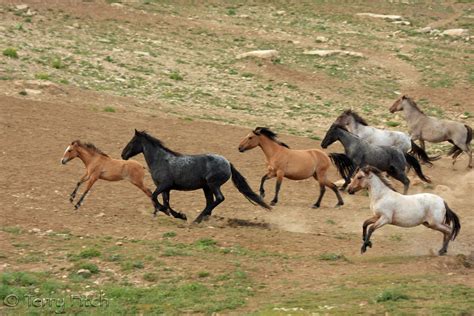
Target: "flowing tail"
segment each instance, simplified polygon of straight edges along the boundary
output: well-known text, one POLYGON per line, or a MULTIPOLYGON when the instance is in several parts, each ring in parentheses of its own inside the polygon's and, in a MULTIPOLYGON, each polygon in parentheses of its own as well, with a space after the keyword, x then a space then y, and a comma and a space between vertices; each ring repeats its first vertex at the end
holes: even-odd
POLYGON ((329 156, 332 162, 336 167, 339 173, 343 178, 343 179, 347 181, 350 180, 350 175, 354 172, 356 167, 355 166, 353 162, 346 154, 336 153, 331 153, 327 156, 329 156))
POLYGON ((431 183, 431 180, 423 174, 421 167, 417 159, 413 156, 407 153, 405 153, 405 157, 407 162, 409 166, 413 167, 415 171, 419 178, 425 182, 430 183, 431 183))
POLYGON ((272 208, 267 204, 266 204, 264 200, 251 189, 247 182, 247 181, 243 175, 239 173, 235 167, 231 164, 230 163, 232 176, 232 181, 234 185, 238 190, 241 193, 248 199, 251 203, 260 205, 260 206, 269 210, 272 208))
POLYGON ((425 151, 420 147, 412 140, 411 141, 411 149, 409 153, 414 156, 418 159, 432 167, 432 161, 435 161, 441 158, 439 155, 433 157, 429 157, 425 151))
POLYGON ((460 223, 459 218, 456 213, 453 212, 449 207, 446 202, 444 202, 446 211, 445 218, 445 224, 450 225, 452 221, 453 223, 453 224, 451 236, 451 240, 453 240, 454 241, 457 236, 458 235, 461 228, 461 224, 460 223))
MULTIPOLYGON (((453 159, 456 159, 461 153, 462 155, 463 150, 456 145, 454 143, 452 140, 448 140, 453 144, 453 146, 449 151, 447 155, 448 156, 452 156, 453 159)), ((466 140, 466 144, 469 145, 472 140, 473 136, 473 131, 471 127, 467 125, 465 125, 467 132, 466 140)))

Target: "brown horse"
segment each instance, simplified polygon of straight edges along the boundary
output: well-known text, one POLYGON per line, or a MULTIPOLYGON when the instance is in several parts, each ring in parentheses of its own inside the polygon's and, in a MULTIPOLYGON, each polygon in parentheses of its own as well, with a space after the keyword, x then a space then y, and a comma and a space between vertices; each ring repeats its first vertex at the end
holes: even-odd
POLYGON ((84 143, 79 140, 75 140, 67 147, 61 161, 64 164, 77 157, 82 160, 86 168, 86 172, 80 179, 70 197, 70 201, 72 204, 78 190, 82 183, 86 182, 86 188, 83 194, 75 206, 75 210, 80 207, 85 197, 95 182, 100 179, 111 181, 117 181, 126 179, 139 188, 151 199, 152 193, 144 184, 145 169, 139 162, 131 160, 127 161, 123 160, 114 159, 104 153, 94 145, 90 143, 84 143))
POLYGON ((409 96, 402 96, 393 103, 389 110, 392 113, 399 111, 403 111, 406 120, 409 128, 409 132, 413 140, 419 140, 422 149, 425 150, 425 140, 431 142, 436 143, 445 141, 449 141, 454 145, 447 155, 452 155, 454 165, 458 156, 464 152, 469 156, 468 168, 472 168, 472 151, 470 143, 472 139, 473 132, 471 127, 462 123, 448 120, 442 120, 427 116, 409 96))
POLYGON ((320 188, 320 194, 313 208, 318 208, 325 193, 325 186, 331 188, 336 195, 338 200, 337 206, 344 204, 336 185, 328 180, 327 176, 327 172, 331 164, 331 160, 327 154, 319 149, 303 150, 296 150, 290 149, 288 145, 278 140, 276 134, 267 128, 263 127, 258 127, 244 137, 240 143, 238 148, 241 153, 254 148, 260 146, 266 157, 268 173, 261 178, 260 194, 263 198, 265 193, 264 186, 264 182, 269 179, 277 177, 275 196, 270 205, 275 205, 278 201, 278 196, 283 178, 285 177, 292 180, 301 180, 313 177, 318 181, 320 188))

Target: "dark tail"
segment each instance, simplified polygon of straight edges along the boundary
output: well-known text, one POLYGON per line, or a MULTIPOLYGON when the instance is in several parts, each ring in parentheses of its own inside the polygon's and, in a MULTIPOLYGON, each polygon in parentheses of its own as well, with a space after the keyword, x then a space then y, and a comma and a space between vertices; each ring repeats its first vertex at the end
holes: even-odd
POLYGON ((453 223, 451 236, 451 240, 453 240, 454 241, 458 234, 461 228, 461 224, 460 223, 459 218, 456 213, 453 212, 449 207, 446 202, 444 202, 446 211, 445 218, 445 224, 450 225, 452 221, 453 223))
POLYGON ((270 210, 272 208, 267 204, 252 190, 248 184, 246 179, 235 168, 231 163, 230 166, 231 164, 232 181, 234 185, 251 203, 260 205, 262 207, 270 210))
POLYGON ((411 149, 409 153, 414 156, 418 159, 432 167, 432 163, 430 162, 440 159, 440 156, 438 155, 433 157, 429 157, 425 151, 420 147, 412 140, 411 141, 411 149))
POLYGON ((354 171, 355 170, 355 166, 351 159, 345 154, 337 153, 331 153, 327 156, 329 156, 332 162, 336 167, 339 173, 343 178, 345 180, 347 180, 354 171))
MULTIPOLYGON (((456 145, 454 143, 452 140, 448 140, 453 144, 453 147, 451 148, 447 154, 447 156, 452 156, 453 159, 457 158, 461 153, 462 155, 463 150, 456 145)), ((472 140, 473 136, 473 131, 471 127, 467 125, 463 125, 466 127, 467 133, 466 140, 466 144, 469 145, 472 140)))
POLYGON ((431 180, 423 174, 421 167, 417 159, 413 156, 407 153, 405 153, 405 157, 409 166, 413 167, 415 171, 419 178, 428 183, 431 183, 431 180))

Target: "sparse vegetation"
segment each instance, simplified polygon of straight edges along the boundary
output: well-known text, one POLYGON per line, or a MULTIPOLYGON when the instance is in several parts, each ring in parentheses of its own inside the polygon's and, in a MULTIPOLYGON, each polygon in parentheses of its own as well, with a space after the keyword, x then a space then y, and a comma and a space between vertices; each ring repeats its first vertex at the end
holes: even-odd
POLYGON ((18 54, 16 49, 12 47, 10 47, 3 50, 3 55, 11 58, 16 59, 18 58, 18 54))

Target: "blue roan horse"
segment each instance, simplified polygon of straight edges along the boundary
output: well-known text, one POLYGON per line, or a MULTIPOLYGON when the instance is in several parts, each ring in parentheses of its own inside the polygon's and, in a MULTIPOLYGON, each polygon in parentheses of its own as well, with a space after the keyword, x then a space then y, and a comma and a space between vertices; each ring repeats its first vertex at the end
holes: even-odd
POLYGON ((220 187, 231 178, 233 183, 239 191, 250 201, 267 209, 271 209, 249 186, 246 180, 226 158, 216 154, 184 155, 168 149, 161 141, 146 133, 135 130, 135 135, 122 151, 122 158, 126 160, 138 154, 143 153, 154 182, 157 187, 152 196, 155 208, 154 214, 161 211, 169 215, 168 210, 174 217, 186 220, 186 216, 173 210, 169 204, 169 196, 171 190, 189 191, 203 189, 206 200, 206 207, 194 221, 198 223, 212 214, 213 209, 225 200, 220 187), (162 194, 164 205, 159 204, 157 197, 162 194))
MULTIPOLYGON (((406 175, 405 169, 410 166, 413 167, 418 176, 425 182, 431 182, 422 172, 421 167, 417 159, 408 153, 404 153, 399 149, 393 147, 373 145, 346 130, 345 128, 337 124, 333 124, 328 131, 321 143, 322 148, 326 148, 336 141, 340 141, 344 147, 345 153, 353 162, 356 167, 361 168, 369 165, 386 172, 391 176, 404 184, 404 194, 407 193, 410 181, 406 175)), ((352 169, 349 179, 353 174, 355 169, 352 169)), ((348 184, 347 180, 343 186, 344 189, 348 184)))

